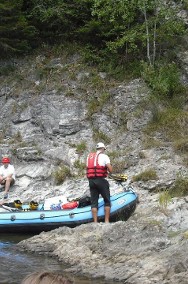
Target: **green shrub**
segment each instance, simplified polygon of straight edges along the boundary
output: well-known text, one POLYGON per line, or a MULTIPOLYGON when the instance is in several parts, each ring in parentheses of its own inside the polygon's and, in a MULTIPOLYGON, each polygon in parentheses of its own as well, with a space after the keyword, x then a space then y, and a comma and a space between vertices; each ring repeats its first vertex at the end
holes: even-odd
POLYGON ((185 154, 183 153, 188 153, 188 136, 184 137, 183 137, 179 139, 174 142, 174 147, 176 151, 185 154))
POLYGON ((132 180, 135 181, 146 181, 153 180, 157 180, 158 178, 156 171, 153 169, 148 169, 141 173, 132 177, 132 180))
POLYGON ((160 115, 158 115, 158 119, 152 120, 150 122, 147 126, 145 130, 146 133, 148 134, 153 132, 158 131, 162 132, 164 137, 169 139, 172 141, 179 140, 179 139, 188 135, 188 127, 187 129, 188 121, 188 113, 185 111, 179 109, 171 108, 167 108, 160 111, 160 115))
POLYGON ((183 159, 183 164, 188 167, 188 155, 186 155, 183 159))
POLYGON ((74 167, 78 170, 78 174, 82 176, 85 175, 86 169, 86 164, 80 161, 81 160, 76 160, 74 163, 74 167))
POLYGON ((182 9, 187 10, 188 10, 188 1, 187 0, 183 0, 182 3, 182 9))
POLYGON ((108 151, 108 155, 112 161, 113 159, 114 161, 114 159, 119 157, 119 155, 118 151, 108 151))
POLYGON ((76 145, 76 151, 78 154, 82 154, 87 148, 86 142, 84 141, 83 140, 80 144, 76 145))
POLYGON ((111 140, 106 134, 101 131, 97 130, 99 129, 94 129, 93 132, 93 138, 95 142, 102 141, 100 142, 104 142, 104 144, 108 144, 112 141, 111 140))
MULTIPOLYGON (((144 148, 146 149, 150 149, 154 147, 156 148, 161 146, 162 142, 161 144, 161 141, 160 141, 155 138, 149 136, 145 136, 145 138, 143 142, 144 148)), ((149 127, 146 131, 148 134, 148 131, 149 127)))
POLYGON ((97 98, 91 98, 87 106, 87 114, 88 118, 89 118, 100 109, 100 105, 98 100, 95 99, 97 98))
POLYGON ((106 92, 105 92, 101 94, 99 98, 92 97, 88 103, 87 110, 87 116, 90 117, 95 113, 96 113, 102 110, 104 105, 107 103, 111 96, 111 94, 106 92))
POLYGON ((63 165, 60 165, 56 171, 54 171, 52 175, 53 175, 56 185, 59 185, 63 183, 67 177, 72 177, 72 175, 70 170, 67 166, 63 165))
POLYGON ((171 99, 185 92, 185 89, 183 85, 180 80, 180 72, 176 64, 174 63, 166 63, 168 64, 163 63, 163 64, 159 63, 159 64, 155 66, 147 65, 145 62, 143 65, 143 71, 142 76, 155 95, 162 97, 164 99, 171 99))
POLYGON ((9 144, 13 144, 18 143, 16 144, 23 145, 21 144, 26 145, 28 144, 24 141, 23 140, 22 136, 19 130, 15 135, 14 133, 14 136, 9 140, 9 144))
POLYGON ((174 186, 169 190, 169 194, 173 197, 178 197, 187 196, 188 194, 188 177, 183 177, 180 175, 176 178, 174 186))

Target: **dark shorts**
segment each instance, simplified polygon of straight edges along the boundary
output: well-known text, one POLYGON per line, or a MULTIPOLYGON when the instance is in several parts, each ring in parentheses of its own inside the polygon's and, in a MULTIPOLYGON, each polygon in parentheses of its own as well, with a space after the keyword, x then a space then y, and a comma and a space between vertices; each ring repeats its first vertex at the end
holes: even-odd
MULTIPOLYGON (((12 177, 12 179, 10 185, 14 185, 15 181, 12 177)), ((3 186, 5 186, 5 181, 4 181, 0 184, 3 186)))
POLYGON ((91 197, 91 208, 98 208, 98 203, 99 195, 101 194, 102 198, 103 197, 105 205, 106 206, 110 207, 111 206, 110 197, 109 183, 108 182, 105 178, 95 178, 91 179, 87 179, 89 180, 90 193, 91 197))

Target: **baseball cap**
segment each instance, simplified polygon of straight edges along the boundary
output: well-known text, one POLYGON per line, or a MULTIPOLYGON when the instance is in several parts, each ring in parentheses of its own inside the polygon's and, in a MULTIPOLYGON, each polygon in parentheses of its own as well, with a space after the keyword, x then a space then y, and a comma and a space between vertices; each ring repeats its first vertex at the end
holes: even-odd
POLYGON ((98 149, 102 148, 106 149, 105 145, 101 142, 100 142, 96 145, 96 149, 98 149))

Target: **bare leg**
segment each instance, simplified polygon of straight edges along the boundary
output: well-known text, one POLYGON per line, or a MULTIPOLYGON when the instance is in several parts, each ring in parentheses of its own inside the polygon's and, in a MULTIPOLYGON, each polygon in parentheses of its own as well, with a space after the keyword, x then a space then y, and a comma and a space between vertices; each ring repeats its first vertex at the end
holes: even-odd
POLYGON ((105 223, 109 223, 110 215, 110 209, 112 209, 108 206, 105 206, 105 223))
POLYGON ((5 194, 9 192, 10 187, 12 178, 8 178, 7 176, 5 184, 5 194))
POLYGON ((98 222, 97 213, 98 213, 98 209, 96 208, 92 208, 91 210, 92 212, 93 220, 96 224, 98 222))
POLYGON ((4 183, 3 177, 1 175, 0 177, 0 184, 3 183, 4 183))

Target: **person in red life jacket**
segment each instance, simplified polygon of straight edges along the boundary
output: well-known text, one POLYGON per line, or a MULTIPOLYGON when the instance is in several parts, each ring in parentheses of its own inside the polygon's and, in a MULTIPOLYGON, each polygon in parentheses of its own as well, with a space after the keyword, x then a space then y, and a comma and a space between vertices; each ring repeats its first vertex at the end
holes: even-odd
POLYGON ((105 178, 107 177, 108 173, 112 173, 112 167, 110 163, 110 159, 104 152, 106 149, 105 145, 101 142, 99 142, 96 147, 97 151, 94 153, 90 153, 87 158, 87 176, 89 183, 90 192, 91 198, 91 207, 93 219, 94 223, 98 221, 98 201, 100 193, 104 200, 105 208, 105 223, 109 223, 110 215, 111 202, 110 201, 110 194, 109 183, 105 178))
POLYGON ((13 185, 15 181, 15 171, 14 166, 10 164, 10 158, 8 157, 3 157, 2 160, 2 166, 0 166, 0 185, 2 185, 5 189, 4 196, 4 200, 8 199, 8 193, 11 185, 13 185))

